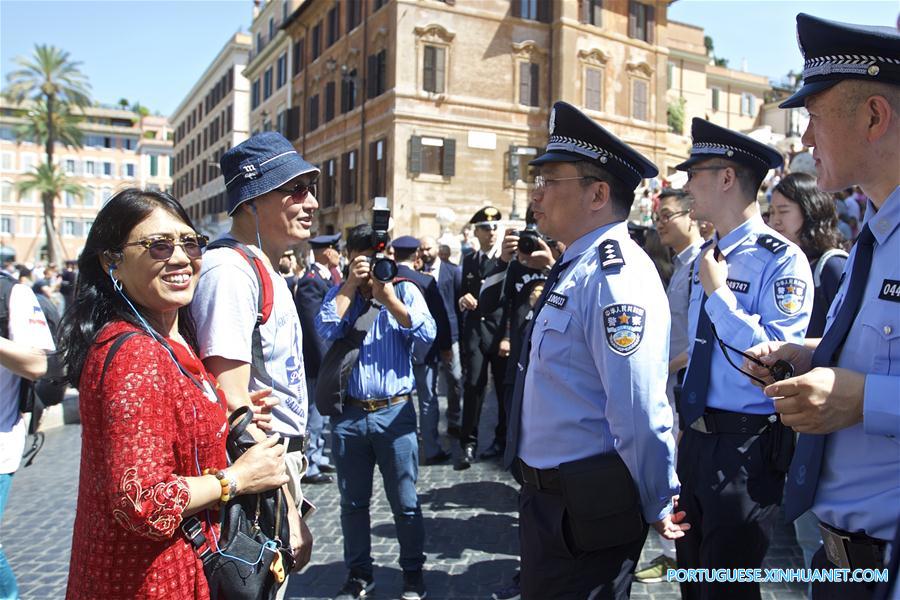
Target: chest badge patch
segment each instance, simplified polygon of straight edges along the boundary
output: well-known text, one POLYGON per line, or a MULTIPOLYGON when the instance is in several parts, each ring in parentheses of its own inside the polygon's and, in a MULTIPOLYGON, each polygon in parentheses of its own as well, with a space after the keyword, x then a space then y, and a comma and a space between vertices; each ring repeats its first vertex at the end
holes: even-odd
POLYGON ((612 351, 626 357, 636 351, 643 338, 645 319, 645 310, 639 306, 628 304, 615 304, 603 308, 603 315, 607 342, 612 351))
POLYGON ((895 302, 900 302, 900 280, 883 279, 881 289, 879 295, 879 299, 895 302))
POLYGON ((546 300, 546 304, 561 309, 566 305, 568 298, 567 296, 553 292, 548 294, 546 300))
POLYGON ((778 309, 785 314, 790 315, 797 314, 802 308, 805 300, 807 284, 801 279, 790 277, 786 277, 777 280, 774 285, 775 302, 778 309))

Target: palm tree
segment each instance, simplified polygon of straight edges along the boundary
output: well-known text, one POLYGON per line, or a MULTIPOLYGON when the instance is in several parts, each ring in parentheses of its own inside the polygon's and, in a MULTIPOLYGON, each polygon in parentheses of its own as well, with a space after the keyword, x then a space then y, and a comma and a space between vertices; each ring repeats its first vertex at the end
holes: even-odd
POLYGON ((45 231, 47 232, 47 251, 50 265, 55 262, 57 237, 52 220, 52 212, 46 211, 47 198, 51 207, 63 193, 69 193, 81 198, 85 192, 85 188, 66 176, 62 169, 52 164, 42 163, 15 184, 20 194, 28 194, 36 190, 40 193, 45 205, 44 218, 45 231))
MULTIPOLYGON (((79 70, 80 62, 72 61, 68 52, 50 45, 35 45, 35 51, 32 57, 18 56, 13 61, 21 68, 7 74, 8 86, 6 94, 13 103, 20 104, 27 99, 37 102, 43 101, 45 106, 46 126, 45 146, 46 164, 53 165, 54 144, 60 138, 54 127, 57 123, 56 113, 74 107, 84 108, 90 104, 90 86, 85 75, 79 70)), ((48 243, 48 259, 51 264, 56 262, 55 246, 51 243, 55 214, 53 202, 61 190, 47 190, 42 192, 46 232, 48 243)), ((55 169, 50 168, 47 172, 52 173, 55 169)), ((47 181, 56 181, 52 178, 47 181)))
MULTIPOLYGON (((48 137, 48 121, 51 117, 47 113, 47 105, 42 99, 31 106, 24 116, 25 122, 19 125, 15 131, 18 141, 29 140, 45 144, 48 137)), ((79 149, 82 147, 83 133, 79 125, 83 119, 80 115, 72 114, 67 106, 61 105, 52 117, 52 129, 57 141, 68 147, 79 149)))

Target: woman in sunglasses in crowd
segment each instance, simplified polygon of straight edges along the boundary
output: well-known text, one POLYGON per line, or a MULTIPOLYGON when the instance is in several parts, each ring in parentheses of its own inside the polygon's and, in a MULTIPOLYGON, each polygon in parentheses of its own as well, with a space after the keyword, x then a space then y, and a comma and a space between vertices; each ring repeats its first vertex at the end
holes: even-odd
MULTIPOLYGON (((197 346, 188 306, 193 296, 206 238, 196 232, 182 206, 169 194, 128 188, 114 195, 97 215, 81 255, 75 297, 61 324, 61 349, 70 383, 79 389, 83 431, 80 480, 67 593, 67 598, 146 598, 191 599, 210 597, 200 559, 178 527, 187 516, 216 507, 230 495, 261 492, 286 484, 282 446, 275 435, 251 448, 229 467, 224 443, 227 435, 225 399, 197 356, 197 346)), ((204 535, 214 549, 218 532, 213 515, 200 515, 204 535)))

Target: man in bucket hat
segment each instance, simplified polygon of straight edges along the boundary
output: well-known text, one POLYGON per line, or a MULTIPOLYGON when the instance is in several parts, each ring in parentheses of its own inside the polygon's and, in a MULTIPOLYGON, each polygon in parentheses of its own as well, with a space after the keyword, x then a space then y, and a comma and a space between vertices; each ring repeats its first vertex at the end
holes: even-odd
MULTIPOLYGON (((251 404, 251 391, 257 399, 262 391, 271 388, 271 396, 261 401, 270 407, 271 415, 258 416, 257 424, 288 439, 286 463, 291 480, 287 487, 298 507, 302 500, 301 479, 307 470, 304 453, 308 408, 302 349, 302 330, 290 291, 274 266, 288 247, 309 238, 313 215, 318 206, 315 197, 315 182, 320 171, 300 156, 288 140, 273 131, 253 136, 225 153, 221 161, 232 225, 230 232, 212 244, 204 256, 200 277, 191 309, 197 328, 197 338, 204 363, 215 376, 228 399, 229 411, 251 404)), ((312 538, 306 526, 292 511, 291 546, 298 558, 298 569, 309 561, 312 538)))

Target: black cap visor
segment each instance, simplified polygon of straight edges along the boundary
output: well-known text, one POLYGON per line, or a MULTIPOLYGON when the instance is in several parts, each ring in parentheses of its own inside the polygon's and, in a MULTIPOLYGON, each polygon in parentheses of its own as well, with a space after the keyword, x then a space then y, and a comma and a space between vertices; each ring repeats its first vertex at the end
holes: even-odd
POLYGON ((814 95, 827 90, 845 79, 841 79, 820 81, 805 83, 803 87, 778 106, 783 109, 805 107, 805 99, 809 96, 814 95))

